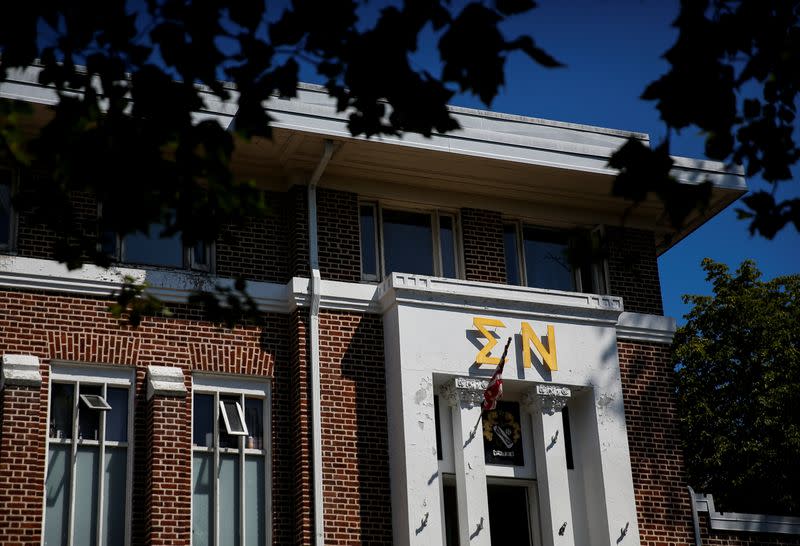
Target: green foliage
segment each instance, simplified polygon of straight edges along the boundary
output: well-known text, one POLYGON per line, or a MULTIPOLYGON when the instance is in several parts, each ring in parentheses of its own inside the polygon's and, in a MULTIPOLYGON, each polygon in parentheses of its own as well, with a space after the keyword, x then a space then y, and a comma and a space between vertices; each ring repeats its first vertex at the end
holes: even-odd
MULTIPOLYGON (((747 176, 760 175, 772 185, 792 179, 791 169, 800 159, 800 149, 794 139, 797 100, 800 84, 800 0, 682 0, 680 13, 673 25, 679 32, 676 42, 664 57, 670 65, 669 71, 646 88, 641 98, 654 101, 670 131, 695 126, 705 135, 705 151, 709 158, 744 166, 747 176)), ((738 211, 741 218, 751 218, 750 231, 771 239, 789 223, 800 231, 800 198, 776 202, 772 191, 760 190, 742 199, 747 208, 738 211)), ((683 221, 687 213, 674 205, 680 202, 680 187, 662 182, 669 178, 669 166, 662 156, 668 156, 669 144, 667 140, 665 154, 656 154, 648 163, 656 172, 641 169, 642 154, 616 158, 616 167, 622 169, 623 175, 637 173, 636 182, 640 195, 625 195, 638 203, 649 190, 664 198, 665 187, 670 198, 665 201, 673 223, 683 221)))
POLYGON ((678 330, 674 344, 680 416, 690 483, 697 491, 713 493, 720 506, 727 511, 800 515, 800 300, 800 275, 785 276, 764 283, 754 263, 745 260, 733 276, 725 265, 705 259, 702 265, 713 288, 714 296, 684 296, 684 301, 693 304, 685 325, 678 330))

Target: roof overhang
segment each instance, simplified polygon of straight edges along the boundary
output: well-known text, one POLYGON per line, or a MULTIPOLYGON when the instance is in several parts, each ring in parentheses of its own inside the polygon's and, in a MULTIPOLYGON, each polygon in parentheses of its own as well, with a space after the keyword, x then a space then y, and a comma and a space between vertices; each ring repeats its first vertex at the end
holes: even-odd
MULTIPOLYGON (((398 136, 352 137, 347 127, 348 113, 336 111, 336 104, 321 86, 300 84, 296 99, 273 98, 264 104, 272 119, 273 138, 237 142, 233 167, 237 174, 259 181, 264 187, 280 188, 304 179, 317 163, 326 139, 335 141, 339 146, 319 185, 356 191, 363 196, 408 198, 408 194, 426 193, 420 202, 432 200, 490 209, 545 225, 621 224, 654 231, 662 253, 748 191, 743 172, 715 162, 676 157, 673 173, 683 184, 712 183, 711 199, 705 211, 692 213, 681 230, 674 230, 668 223, 663 204, 654 195, 632 209, 630 202, 611 196, 611 187, 617 171, 607 166, 612 153, 631 137, 650 144, 646 134, 456 107, 449 109, 462 128, 445 134, 436 134, 429 138, 411 133, 398 136)), ((55 90, 38 84, 39 67, 12 72, 7 81, 0 83, 0 97, 38 104, 31 122, 33 130, 47 121, 47 107, 57 102, 55 90)), ((201 88, 206 107, 195 117, 217 119, 226 128, 235 124, 236 101, 224 102, 201 88)))

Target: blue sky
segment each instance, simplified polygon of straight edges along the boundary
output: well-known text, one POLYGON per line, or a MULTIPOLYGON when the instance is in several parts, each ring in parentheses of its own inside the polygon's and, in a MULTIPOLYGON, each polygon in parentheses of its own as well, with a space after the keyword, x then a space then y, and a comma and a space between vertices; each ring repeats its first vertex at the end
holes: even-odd
MULTIPOLYGON (((663 139, 665 132, 653 103, 642 101, 639 97, 646 85, 667 70, 667 65, 660 57, 674 42, 677 32, 670 26, 678 12, 678 0, 540 0, 538 8, 506 27, 507 37, 522 33, 531 34, 538 45, 566 64, 566 68, 551 70, 540 68, 521 56, 512 57, 507 66, 507 85, 491 106, 492 110, 607 127, 647 132, 655 145, 663 139)), ((746 222, 737 220, 733 205, 660 257, 661 284, 666 314, 680 319, 689 308, 681 303, 681 294, 711 293, 699 264, 704 256, 726 263, 734 270, 745 258, 754 259, 767 279, 780 275, 800 272, 800 236, 791 225, 772 241, 750 236, 746 222)), ((695 130, 687 130, 672 139, 673 154, 694 157, 703 157, 703 141, 695 130)), ((453 102, 458 105, 485 108, 478 100, 467 96, 458 96, 453 102)), ((796 179, 777 195, 800 195, 800 185, 796 179)), ((762 180, 752 179, 747 181, 752 189, 768 187, 762 180)))

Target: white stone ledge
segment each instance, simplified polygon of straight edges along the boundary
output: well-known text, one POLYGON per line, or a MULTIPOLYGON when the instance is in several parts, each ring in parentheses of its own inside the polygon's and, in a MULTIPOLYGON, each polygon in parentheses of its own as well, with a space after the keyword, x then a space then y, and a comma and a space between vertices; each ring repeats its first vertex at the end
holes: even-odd
POLYGON ((649 342, 654 343, 671 344, 673 340, 676 329, 676 320, 671 317, 629 312, 623 312, 619 317, 617 325, 617 339, 649 342))
MULTIPOLYGON (((349 311, 380 314, 397 304, 402 304, 441 309, 468 310, 484 313, 498 313, 538 318, 558 318, 579 323, 616 326, 619 338, 670 344, 675 328, 674 319, 650 315, 623 312, 623 301, 620 297, 534 288, 394 273, 379 284, 323 280, 321 284, 321 308, 326 310, 349 311)), ((91 265, 70 271, 63 264, 50 260, 12 256, 0 256, 0 288, 36 290, 104 297, 117 293, 127 277, 138 283, 147 283, 146 291, 167 302, 186 302, 194 291, 213 291, 217 286, 232 287, 235 280, 190 271, 145 269, 128 267, 114 267, 107 269, 91 265)), ((286 284, 262 282, 247 282, 247 290, 262 312, 287 313, 299 307, 307 307, 310 303, 308 278, 295 277, 286 284)))
POLYGON ((730 512, 716 512, 712 494, 695 493, 689 488, 695 513, 705 512, 709 513, 709 523, 712 530, 731 531, 755 533, 766 533, 800 535, 800 517, 781 516, 730 512))
POLYGON ((184 375, 182 369, 176 367, 152 365, 149 364, 147 374, 147 400, 152 399, 154 395, 176 397, 186 396, 187 392, 184 382, 184 375))
POLYGON ((6 354, 2 356, 2 375, 0 375, 0 391, 7 385, 33 387, 38 387, 42 384, 42 379, 39 367, 39 358, 31 355, 22 355, 6 354))

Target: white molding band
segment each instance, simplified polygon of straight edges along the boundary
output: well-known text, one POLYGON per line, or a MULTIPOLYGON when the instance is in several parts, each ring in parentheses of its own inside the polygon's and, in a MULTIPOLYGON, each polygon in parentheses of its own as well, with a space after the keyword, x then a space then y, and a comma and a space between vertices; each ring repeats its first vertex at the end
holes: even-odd
POLYGON ((185 386, 183 370, 177 367, 153 365, 148 365, 147 372, 147 400, 152 399, 154 395, 176 397, 185 397, 188 391, 185 386))
MULTIPOLYGON (((707 512, 709 516, 709 522, 711 530, 780 534, 800 535, 800 517, 780 516, 730 512, 716 512, 712 494, 696 493, 689 487, 695 519, 700 512, 707 512)), ((700 546, 699 527, 696 523, 695 528, 697 546, 700 546)))
MULTIPOLYGON (((517 315, 535 318, 558 318, 579 323, 616 325, 618 339, 671 344, 676 328, 676 320, 668 317, 623 311, 623 301, 620 297, 551 290, 405 274, 393 273, 379 284, 321 280, 320 309, 382 314, 398 303, 432 308, 469 310, 517 315)), ((213 291, 215 287, 232 287, 235 280, 195 272, 121 267, 103 268, 89 264, 75 270, 68 270, 65 265, 51 260, 13 256, 0 256, 0 288, 35 290, 108 297, 118 292, 128 277, 139 283, 147 283, 146 291, 167 302, 184 303, 194 291, 213 291)), ((309 278, 295 277, 285 284, 252 281, 247 283, 247 290, 262 312, 288 313, 297 308, 311 306, 309 278)))
POLYGON ((623 312, 620 316, 617 325, 617 337, 621 340, 628 340, 667 344, 671 344, 673 340, 676 329, 676 322, 675 318, 662 316, 629 312, 623 312))
POLYGON ((41 386, 42 378, 39 367, 40 362, 38 357, 30 355, 24 355, 4 354, 2 357, 2 375, 0 375, 0 391, 7 385, 15 386, 36 387, 41 386))

